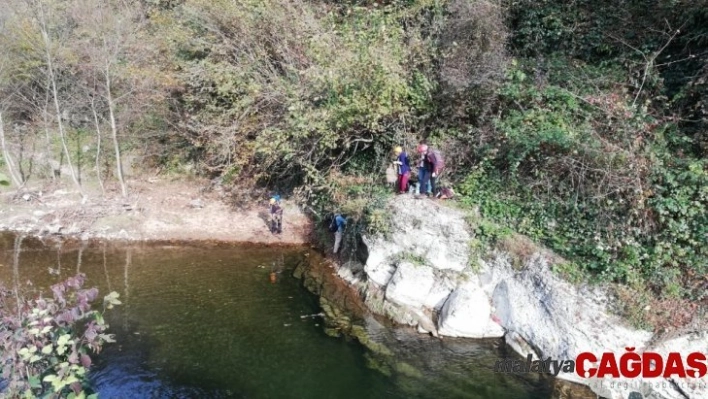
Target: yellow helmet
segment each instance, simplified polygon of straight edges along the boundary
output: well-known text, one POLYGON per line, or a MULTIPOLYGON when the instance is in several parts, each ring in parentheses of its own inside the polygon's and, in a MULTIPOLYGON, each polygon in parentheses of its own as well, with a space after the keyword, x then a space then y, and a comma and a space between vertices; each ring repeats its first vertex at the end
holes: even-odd
POLYGON ((275 204, 276 202, 275 198, 271 198, 269 202, 271 205, 275 204))
POLYGON ((396 148, 395 146, 394 153, 397 155, 401 154, 403 151, 402 147, 401 146, 397 146, 396 148))

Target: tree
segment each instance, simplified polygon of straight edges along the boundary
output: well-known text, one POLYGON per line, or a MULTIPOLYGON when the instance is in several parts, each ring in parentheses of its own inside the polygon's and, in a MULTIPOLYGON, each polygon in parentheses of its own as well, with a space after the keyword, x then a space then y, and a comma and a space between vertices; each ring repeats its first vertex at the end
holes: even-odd
POLYGON ((57 82, 58 78, 56 72, 55 59, 55 46, 60 46, 59 41, 52 38, 50 34, 53 30, 50 24, 51 8, 44 5, 44 0, 32 0, 33 8, 43 42, 43 47, 46 63, 46 69, 52 98, 55 110, 55 114, 60 140, 72 179, 82 196, 84 196, 80 181, 78 179, 71 160, 71 156, 68 148, 65 129, 63 121, 63 114, 59 99, 59 92, 57 88, 57 82))
POLYGON ((74 4, 80 33, 77 49, 88 68, 85 87, 88 91, 100 146, 100 124, 97 109, 98 105, 106 112, 116 161, 116 174, 124 197, 129 194, 123 171, 120 137, 123 129, 131 122, 135 115, 134 110, 141 110, 139 105, 145 94, 152 89, 149 81, 144 76, 146 70, 142 69, 144 58, 149 51, 144 45, 148 40, 139 45, 141 40, 141 30, 144 25, 143 18, 138 9, 125 1, 119 0, 100 2, 85 0, 77 0, 74 4))
POLYGON ((95 100, 93 96, 89 96, 90 103, 95 125, 97 142, 96 145, 95 165, 97 177, 100 186, 103 194, 105 195, 105 189, 102 177, 101 169, 100 165, 101 153, 101 135, 100 124, 97 111, 96 110, 95 100))
MULTIPOLYGON (((2 116, 2 111, 0 111, 0 147, 2 151, 3 158, 5 163, 11 180, 17 187, 22 186, 22 181, 16 173, 14 162, 7 148, 5 140, 4 127, 4 122, 2 116)), ((5 183, 9 183, 7 179, 4 175, 0 175, 0 184, 5 183)))
MULTIPOLYGON (((0 102, 0 151, 2 151, 2 157, 6 166, 9 175, 9 179, 3 175, 0 175, 0 184, 7 183, 8 185, 10 181, 14 184, 19 187, 23 184, 21 177, 17 174, 17 170, 13 159, 8 149, 5 137, 3 114, 3 104, 0 102)), ((0 86, 4 82, 3 73, 5 69, 4 64, 5 66, 6 58, 0 53, 1 60, 0 58, 0 86)))
POLYGON ((46 162, 55 174, 66 159, 73 182, 83 196, 80 178, 75 171, 74 164, 69 148, 67 133, 71 133, 72 102, 74 86, 69 77, 74 76, 72 57, 65 46, 71 39, 73 27, 64 3, 46 0, 6 0, 0 32, 0 45, 6 61, 6 78, 0 84, 0 91, 6 103, 5 115, 13 127, 12 132, 22 132, 19 136, 20 151, 15 154, 19 162, 18 168, 23 176, 22 168, 25 160, 30 161, 30 170, 34 160, 38 133, 43 129, 46 140, 46 162), (52 131, 56 131, 56 141, 59 147, 58 162, 53 162, 53 142, 52 131), (25 144, 33 149, 27 157, 24 152, 25 144))

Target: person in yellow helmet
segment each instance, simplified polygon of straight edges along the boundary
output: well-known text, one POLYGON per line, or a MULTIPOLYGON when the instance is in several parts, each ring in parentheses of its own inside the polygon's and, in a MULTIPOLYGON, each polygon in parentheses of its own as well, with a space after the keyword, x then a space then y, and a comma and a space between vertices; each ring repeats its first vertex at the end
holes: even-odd
POLYGON ((271 198, 269 201, 270 214, 271 220, 271 232, 276 233, 282 233, 282 218, 283 210, 281 206, 279 201, 275 198, 271 198))
POLYGON ((397 172, 398 176, 397 183, 397 190, 399 194, 406 194, 411 170, 408 156, 401 146, 397 146, 394 150, 394 153, 397 157, 394 163, 397 167, 397 172))

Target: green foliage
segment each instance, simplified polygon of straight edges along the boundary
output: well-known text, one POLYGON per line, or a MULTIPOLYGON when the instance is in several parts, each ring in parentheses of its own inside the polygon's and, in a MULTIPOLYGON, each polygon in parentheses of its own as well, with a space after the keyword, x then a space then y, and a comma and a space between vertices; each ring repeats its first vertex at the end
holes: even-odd
POLYGON ((82 289, 85 275, 81 274, 52 286, 53 298, 29 299, 0 286, 0 316, 3 320, 0 330, 0 361, 3 365, 2 378, 7 384, 2 393, 4 397, 41 398, 63 397, 68 399, 97 398, 97 394, 90 394, 87 373, 92 363, 89 351, 98 352, 105 343, 114 342, 112 335, 104 334, 108 326, 103 317, 104 311, 121 304, 115 291, 104 297, 102 311, 92 310, 91 305, 98 295, 98 289, 82 289))
POLYGON ((497 242, 498 240, 511 234, 512 231, 508 228, 485 220, 480 220, 476 225, 474 229, 475 237, 485 243, 493 244, 497 242))
POLYGON ((391 233, 390 220, 391 215, 384 209, 373 209, 368 212, 365 220, 367 232, 374 235, 379 234, 384 236, 388 236, 391 233))
POLYGON ((163 15, 165 27, 178 40, 173 44, 186 88, 181 105, 193 117, 188 132, 205 167, 212 172, 238 171, 252 176, 251 181, 290 187, 304 186, 301 193, 308 198, 317 187, 327 184, 321 171, 335 166, 372 174, 372 160, 379 159, 382 149, 389 151, 391 144, 405 132, 405 121, 415 121, 416 113, 430 111, 435 83, 421 71, 409 68, 410 64, 426 64, 430 55, 425 46, 408 46, 407 41, 421 38, 420 28, 426 21, 419 16, 431 7, 430 1, 396 2, 374 8, 342 4, 313 4, 302 2, 246 2, 187 0, 184 4, 163 15), (209 43, 210 51, 201 51, 204 42, 209 43))
POLYGON ((655 328, 650 321, 648 311, 653 299, 649 289, 645 287, 618 286, 616 289, 618 303, 620 307, 618 310, 634 328, 651 331, 655 328))
POLYGON ((347 217, 347 226, 344 232, 343 241, 343 248, 352 256, 357 253, 360 243, 360 239, 363 234, 373 236, 380 235, 385 237, 392 233, 391 220, 392 214, 385 208, 392 194, 392 189, 377 183, 375 179, 370 176, 358 176, 344 175, 334 171, 324 178, 325 184, 310 192, 309 208, 315 211, 314 214, 320 227, 317 232, 320 242, 329 244, 333 241, 333 236, 328 229, 329 216, 338 211, 347 217))
MULTIPOLYGON (((604 67, 609 73, 602 77, 597 67, 552 58, 546 66, 556 77, 541 84, 530 79, 524 62, 516 63, 508 70, 506 83, 499 89, 500 101, 507 106, 494 123, 499 134, 478 148, 481 160, 458 188, 465 202, 479 206, 483 218, 510 228, 542 242, 580 267, 579 274, 589 272, 607 281, 627 282, 633 273, 638 273, 650 286, 668 297, 698 294, 682 291, 678 276, 682 270, 698 275, 704 274, 708 260, 706 227, 707 182, 705 161, 677 154, 686 146, 675 125, 652 113, 649 102, 637 107, 632 97, 615 90, 617 84, 611 81, 622 77, 610 67, 604 67)), ((569 266, 561 271, 575 279, 576 272, 569 266)))
POLYGON ((392 233, 391 224, 391 214, 386 208, 387 201, 390 197, 391 193, 380 186, 374 184, 360 185, 349 186, 347 194, 343 197, 345 202, 334 206, 339 208, 353 220, 351 234, 357 234, 365 233, 371 235, 381 235, 385 237, 392 233))
MULTIPOLYGON (((628 217, 628 212, 621 202, 627 199, 619 198, 616 204, 607 201, 594 203, 588 199, 571 197, 565 200, 561 197, 541 196, 514 179, 501 177, 492 170, 482 174, 478 171, 470 176, 466 182, 458 187, 466 202, 477 204, 484 217, 542 242, 560 254, 571 259, 584 270, 600 275, 603 279, 626 281, 631 270, 639 270, 646 279, 669 295, 676 295, 676 271, 689 269, 698 274, 705 273, 706 256, 705 245, 705 195, 708 184, 702 171, 694 166, 694 172, 679 173, 683 184, 658 186, 660 190, 647 202, 648 212, 658 215, 657 225, 642 225, 628 217)), ((488 223, 479 223, 477 230, 482 237, 498 238, 499 227, 487 228, 488 223)), ((565 268, 564 273, 575 279, 575 271, 565 268)), ((669 181, 677 176, 669 174, 662 177, 669 181)))
POLYGON ((706 261, 708 257, 708 249, 706 245, 708 214, 708 172, 706 160, 684 160, 673 158, 663 158, 652 171, 653 194, 647 204, 656 216, 657 228, 651 239, 650 266, 659 273, 661 267, 690 268, 700 275, 708 272, 706 261))
POLYGON ((704 2, 678 3, 674 0, 625 2, 584 0, 569 2, 555 1, 507 0, 513 47, 519 55, 540 60, 535 72, 543 72, 543 59, 558 51, 569 59, 590 63, 601 69, 616 69, 621 66, 623 71, 623 84, 639 98, 645 99, 664 94, 671 102, 663 105, 664 110, 683 115, 682 132, 697 140, 691 151, 705 154, 708 142, 704 133, 708 124, 708 114, 706 107, 708 96, 708 71, 705 67, 708 57, 706 37, 708 16, 704 2))
POLYGON ((566 262, 562 262, 554 263, 552 267, 553 272, 561 276, 566 280, 574 284, 579 284, 585 280, 586 276, 584 272, 582 267, 572 262, 566 262))
POLYGON ((624 3, 607 0, 596 1, 582 0, 572 2, 554 1, 512 0, 508 2, 513 35, 512 41, 517 51, 525 56, 532 56, 560 51, 574 58, 581 58, 591 60, 603 60, 626 56, 632 57, 638 55, 617 45, 623 43, 640 43, 636 47, 647 49, 654 47, 661 40, 656 31, 649 31, 648 27, 655 26, 662 16, 672 18, 676 15, 671 10, 675 6, 672 0, 660 1, 651 3, 653 7, 647 7, 647 2, 624 3))

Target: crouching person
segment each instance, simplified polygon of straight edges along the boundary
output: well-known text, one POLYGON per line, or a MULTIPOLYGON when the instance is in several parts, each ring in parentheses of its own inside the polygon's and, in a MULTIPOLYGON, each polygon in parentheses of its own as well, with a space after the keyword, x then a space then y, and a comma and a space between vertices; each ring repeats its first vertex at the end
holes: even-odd
POLYGON ((269 202, 270 206, 271 228, 271 233, 282 233, 282 220, 283 210, 279 201, 275 198, 271 198, 269 202))

